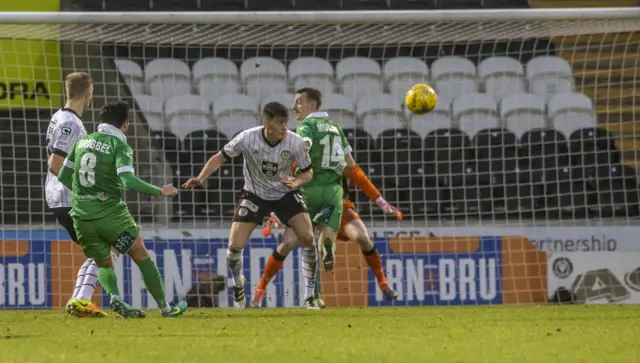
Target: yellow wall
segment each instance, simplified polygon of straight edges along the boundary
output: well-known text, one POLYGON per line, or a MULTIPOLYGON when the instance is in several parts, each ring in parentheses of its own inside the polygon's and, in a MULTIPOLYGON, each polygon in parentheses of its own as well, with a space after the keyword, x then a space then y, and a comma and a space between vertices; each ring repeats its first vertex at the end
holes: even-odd
MULTIPOLYGON (((0 38, 0 108, 52 108, 59 107, 62 99, 62 78, 60 62, 60 48, 58 42, 31 40, 20 40, 4 38, 0 38)), ((0 1, 0 11, 60 11, 60 0, 29 0, 27 1, 0 1)), ((58 26, 52 26, 51 32, 59 31, 58 26)), ((21 26, 27 31, 29 27, 21 26)))

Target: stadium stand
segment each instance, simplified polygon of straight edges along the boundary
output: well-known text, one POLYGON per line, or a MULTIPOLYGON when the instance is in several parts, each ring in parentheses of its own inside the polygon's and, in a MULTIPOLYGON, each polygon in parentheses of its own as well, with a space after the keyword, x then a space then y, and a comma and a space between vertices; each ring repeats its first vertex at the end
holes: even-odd
MULTIPOLYGON (((135 45, 104 45, 99 52, 112 61, 119 83, 127 87, 125 98, 133 101, 149 132, 137 132, 136 139, 159 153, 170 168, 174 183, 181 183, 196 172, 211 154, 243 129, 259 124, 261 104, 274 100, 290 105, 296 88, 312 84, 324 93, 324 109, 341 125, 354 148, 355 158, 388 199, 414 219, 495 218, 587 218, 595 216, 638 216, 638 195, 635 165, 625 165, 613 125, 632 119, 636 105, 598 105, 601 77, 615 74, 622 78, 629 76, 628 64, 612 55, 611 64, 587 67, 562 53, 563 45, 555 39, 537 39, 451 44, 363 46, 340 45, 291 48, 247 46, 241 48, 225 47, 135 45), (410 85, 427 81, 434 86, 439 96, 437 108, 426 116, 411 115, 402 106, 402 95, 410 85)), ((70 10, 252 10, 353 9, 523 7, 527 1, 340 0, 319 3, 311 0, 269 2, 242 0, 156 1, 84 1, 74 1, 70 10)), ((36 138, 20 141, 14 135, 42 135, 42 123, 29 123, 17 118, 15 124, 38 128, 33 130, 0 130, 3 177, 24 185, 15 189, 26 198, 37 200, 42 193, 42 139, 36 138), (24 165, 13 165, 17 154, 30 161, 24 165)), ((235 160, 214 175, 206 190, 182 192, 174 205, 174 220, 216 217, 230 219, 241 184, 241 160, 235 160)), ((42 214, 42 205, 2 206, 4 222, 21 220, 10 213, 42 214)), ((355 195, 363 216, 381 217, 377 208, 371 208, 360 191, 355 195)), ((609 45, 616 50, 617 40, 599 39, 609 45)), ((584 63, 592 63, 589 53, 584 54, 584 63)), ((50 115, 38 115, 37 119, 46 120, 50 115)), ((564 42, 584 40, 563 38, 564 42)), ((151 212, 141 207, 142 214, 151 212)))

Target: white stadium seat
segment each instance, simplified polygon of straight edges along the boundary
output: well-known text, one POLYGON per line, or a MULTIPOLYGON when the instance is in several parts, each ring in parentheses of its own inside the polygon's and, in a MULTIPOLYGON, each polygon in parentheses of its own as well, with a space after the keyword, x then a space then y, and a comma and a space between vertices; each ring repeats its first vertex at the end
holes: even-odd
POLYGON ((410 125, 411 129, 419 134, 423 139, 432 131, 439 129, 450 128, 452 127, 451 116, 451 100, 444 96, 438 96, 436 107, 429 113, 425 115, 417 115, 407 111, 407 117, 410 121, 410 125))
POLYGON ((178 139, 182 140, 191 132, 199 130, 206 130, 212 128, 213 124, 211 117, 210 102, 203 97, 194 95, 173 96, 165 101, 164 108, 165 118, 170 130, 178 139))
POLYGON ((523 67, 519 61, 510 57, 502 56, 488 58, 479 63, 477 68, 478 78, 484 92, 494 97, 496 101, 501 100, 504 96, 526 92, 525 75, 523 67))
POLYGON ((187 95, 191 93, 190 78, 191 73, 189 67, 183 62, 179 60, 166 58, 161 58, 150 61, 146 66, 144 71, 145 79, 145 83, 149 94, 165 101, 170 97, 182 95, 187 95))
POLYGON ((333 93, 335 89, 334 70, 332 66, 327 60, 313 57, 301 57, 292 61, 288 67, 288 71, 289 83, 293 86, 294 90, 306 87, 311 87, 319 90, 324 94, 333 93))
POLYGON ((385 64, 383 70, 385 84, 388 88, 390 94, 394 96, 401 97, 415 84, 423 83, 427 83, 429 76, 429 71, 425 62, 417 58, 409 57, 400 57, 389 60, 385 64))
POLYGON ((244 86, 245 92, 248 96, 258 100, 272 93, 283 93, 287 92, 287 78, 285 66, 278 60, 268 57, 255 57, 247 59, 243 62, 240 68, 241 79, 244 86))
POLYGON ((396 129, 405 127, 404 116, 402 110, 402 100, 387 94, 379 94, 377 95, 365 96, 359 99, 356 105, 356 110, 362 125, 363 129, 376 139, 385 129, 396 129))
POLYGON ((571 67, 567 61, 557 56, 540 56, 532 59, 527 63, 526 70, 526 74, 529 84, 529 92, 536 94, 548 101, 552 95, 558 93, 568 93, 573 91, 573 77, 571 67))
POLYGON ((562 132, 568 139, 573 131, 583 128, 590 128, 596 126, 596 119, 592 101, 585 95, 581 93, 562 93, 552 96, 547 105, 548 115, 554 128, 562 132))
POLYGON ((380 65, 376 62, 368 58, 360 57, 349 57, 341 60, 336 66, 336 77, 341 88, 342 94, 353 99, 355 101, 364 96, 382 93, 382 77, 380 65))
POLYGON ((237 94, 241 92, 241 88, 238 69, 236 65, 228 59, 218 58, 204 58, 195 63, 192 70, 193 82, 200 95, 210 101, 214 101, 217 97, 228 94, 237 94))
POLYGON ((503 98, 500 102, 500 110, 502 119, 506 128, 513 132, 520 139, 524 133, 530 130, 549 127, 545 113, 545 103, 543 99, 536 95, 530 94, 514 94, 503 98))
POLYGON ((163 113, 163 102, 155 97, 141 94, 139 94, 134 96, 137 105, 144 115, 148 126, 151 131, 162 131, 167 128, 164 122, 163 113))
POLYGON ((116 67, 121 76, 124 80, 129 88, 133 96, 145 94, 144 77, 143 72, 141 68, 138 64, 133 61, 125 59, 116 59, 115 62, 116 67))
POLYGON ((357 127, 357 120, 354 102, 349 98, 340 94, 330 93, 323 96, 321 109, 327 112, 331 120, 339 124, 344 128, 353 128, 357 127))
POLYGON ((453 123, 458 125, 458 128, 467 134, 471 139, 479 131, 485 129, 499 127, 500 121, 498 113, 497 104, 491 95, 479 93, 470 93, 456 97, 452 103, 452 117, 453 123))
POLYGON ((437 59, 431 66, 431 79, 435 84, 435 88, 438 93, 452 99, 460 95, 467 93, 473 93, 477 92, 476 66, 471 61, 465 58, 454 56, 445 56, 437 59))
POLYGON ((260 103, 259 108, 259 112, 262 112, 264 105, 270 102, 278 102, 286 106, 289 110, 289 129, 295 129, 297 125, 295 118, 295 113, 292 106, 293 106, 295 95, 288 93, 280 93, 278 94, 274 94, 264 97, 260 103))
POLYGON ((217 99, 213 104, 213 113, 217 126, 218 130, 229 138, 231 138, 241 131, 261 124, 258 109, 258 102, 254 99, 245 95, 225 95, 217 99))

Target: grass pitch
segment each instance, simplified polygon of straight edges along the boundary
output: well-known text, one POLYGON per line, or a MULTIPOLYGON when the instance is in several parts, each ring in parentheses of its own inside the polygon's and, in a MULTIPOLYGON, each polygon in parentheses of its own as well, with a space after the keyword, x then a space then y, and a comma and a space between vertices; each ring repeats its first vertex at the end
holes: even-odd
POLYGON ((326 309, 319 312, 300 309, 247 309, 243 311, 203 309, 191 309, 183 318, 163 320, 155 310, 146 319, 132 320, 110 317, 103 319, 80 319, 67 317, 63 311, 0 311, 0 363, 110 362, 136 363, 247 362, 273 363, 338 362, 464 363, 581 362, 640 362, 640 305, 577 305, 573 306, 374 308, 326 309))

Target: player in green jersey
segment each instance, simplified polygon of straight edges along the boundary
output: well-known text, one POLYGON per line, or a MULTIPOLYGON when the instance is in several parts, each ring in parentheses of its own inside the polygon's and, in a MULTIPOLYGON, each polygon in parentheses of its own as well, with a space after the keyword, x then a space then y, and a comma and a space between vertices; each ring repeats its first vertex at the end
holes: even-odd
POLYGON ((122 198, 122 189, 130 189, 147 195, 170 197, 177 195, 177 189, 170 185, 166 185, 160 188, 140 180, 134 173, 132 148, 126 143, 125 134, 129 127, 129 105, 123 101, 115 101, 104 106, 101 111, 101 123, 98 127, 98 131, 78 140, 68 155, 58 176, 59 180, 72 191, 72 207, 71 214, 79 243, 86 257, 94 259, 98 267, 98 278, 101 285, 110 296, 110 308, 124 317, 145 317, 144 312, 131 306, 123 301, 118 290, 117 278, 113 266, 110 250, 115 249, 121 254, 128 254, 136 263, 140 269, 146 287, 158 304, 164 317, 176 317, 182 315, 187 307, 186 302, 182 301, 175 305, 166 302, 164 286, 159 270, 149 255, 140 232, 140 228, 135 222, 122 198))

